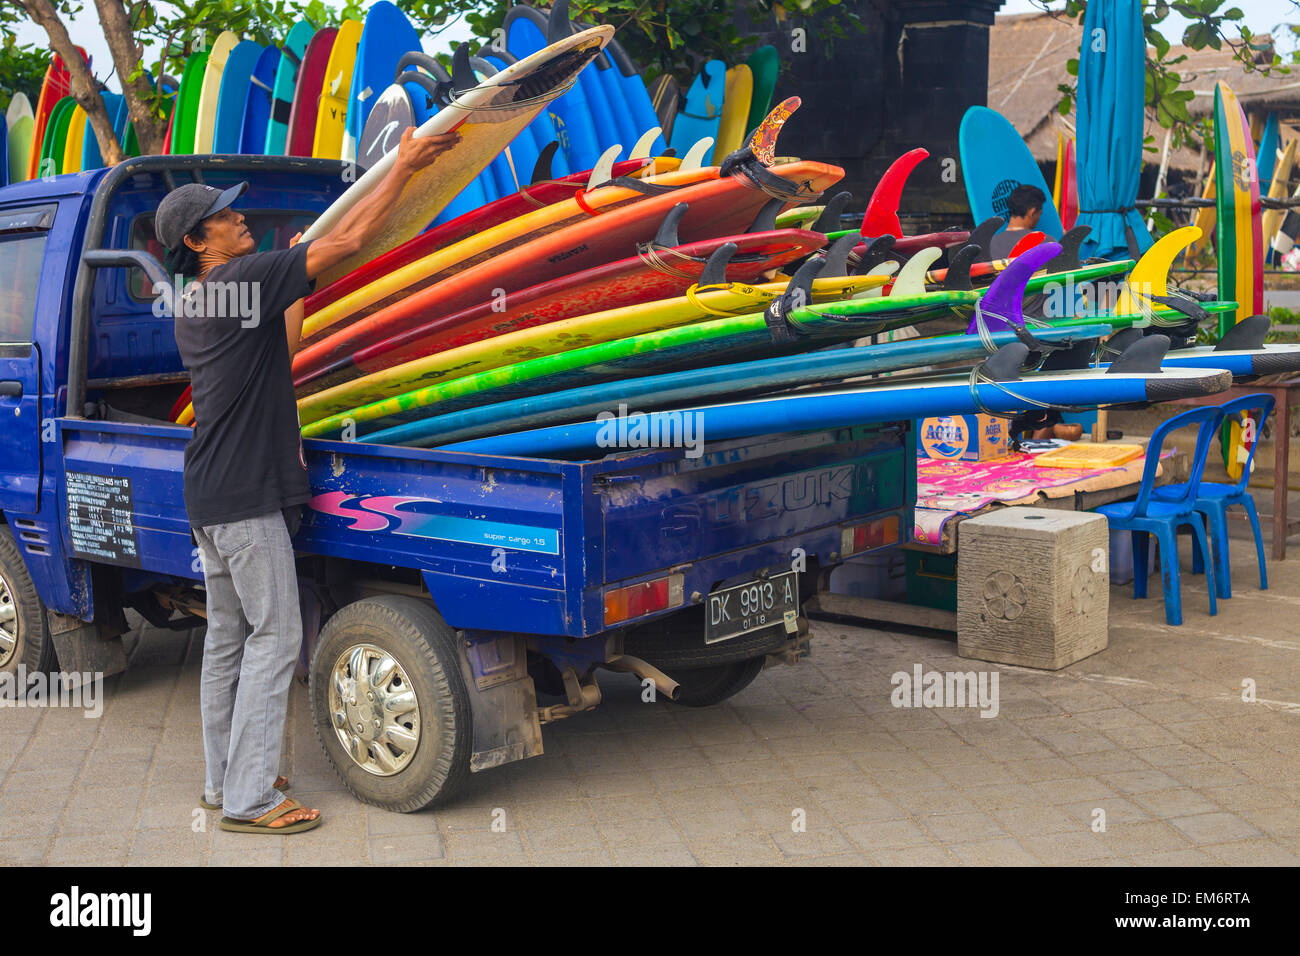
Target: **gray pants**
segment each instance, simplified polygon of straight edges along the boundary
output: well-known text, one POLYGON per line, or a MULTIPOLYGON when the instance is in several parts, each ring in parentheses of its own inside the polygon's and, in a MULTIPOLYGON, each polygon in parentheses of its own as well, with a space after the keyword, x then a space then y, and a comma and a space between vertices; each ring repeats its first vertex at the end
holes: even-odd
POLYGON ((258 817, 277 807, 285 797, 273 787, 280 761, 289 689, 302 637, 297 581, 288 520, 296 533, 300 507, 247 519, 193 529, 205 576, 208 622, 202 663, 200 704, 206 765, 205 801, 222 804, 226 816, 247 819, 258 817))

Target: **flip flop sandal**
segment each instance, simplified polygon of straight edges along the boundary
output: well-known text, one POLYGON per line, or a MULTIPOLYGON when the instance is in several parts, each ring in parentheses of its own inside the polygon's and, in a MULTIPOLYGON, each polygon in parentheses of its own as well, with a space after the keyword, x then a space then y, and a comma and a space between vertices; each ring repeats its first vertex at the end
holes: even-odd
POLYGON ((222 817, 218 825, 224 831, 267 834, 293 834, 307 831, 316 828, 322 821, 321 817, 311 820, 302 821, 277 828, 269 826, 272 822, 293 811, 306 808, 291 798, 287 798, 280 806, 254 821, 222 817))
MULTIPOLYGON (((198 802, 199 806, 206 810, 215 811, 222 809, 221 805, 207 802, 203 795, 198 802)), ((282 792, 287 792, 290 788, 290 782, 286 779, 283 784, 277 783, 275 788, 282 792)))

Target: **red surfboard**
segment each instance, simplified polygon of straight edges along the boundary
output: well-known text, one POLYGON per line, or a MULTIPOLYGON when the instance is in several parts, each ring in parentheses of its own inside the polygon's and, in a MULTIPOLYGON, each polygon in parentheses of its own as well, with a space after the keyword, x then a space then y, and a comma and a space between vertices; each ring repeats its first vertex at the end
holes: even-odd
MULTIPOLYGON (((306 314, 310 314, 382 276, 467 237, 525 214, 539 207, 572 198, 585 187, 592 171, 588 170, 556 179, 533 184, 518 192, 501 198, 432 228, 347 274, 308 298, 305 304, 306 314)), ((629 175, 649 164, 650 159, 616 162, 612 171, 613 178, 629 175)))
MULTIPOLYGON (((652 238, 668 212, 680 202, 689 206, 678 227, 683 241, 697 241, 744 233, 771 196, 742 175, 706 179, 665 192, 605 207, 596 216, 586 215, 540 235, 520 236, 518 243, 489 249, 391 291, 341 318, 348 328, 359 325, 368 330, 371 317, 385 323, 407 324, 432 314, 443 314, 471 306, 492 294, 505 295, 569 272, 578 271, 635 254, 636 243, 652 238)), ((843 178, 842 168, 803 160, 771 168, 770 173, 787 181, 795 198, 784 203, 786 208, 818 199, 824 189, 843 178)), ((338 331, 339 322, 321 327, 302 341, 306 347, 338 331)))
POLYGON ((366 334, 350 327, 304 350, 294 359, 295 381, 301 397, 413 359, 513 331, 586 314, 679 296, 698 280, 710 255, 726 242, 738 246, 726 269, 728 281, 752 281, 766 272, 807 256, 825 244, 825 235, 807 230, 782 229, 725 237, 677 246, 658 254, 670 269, 637 255, 552 279, 511 294, 505 300, 509 308, 501 312, 499 299, 494 296, 453 313, 443 313, 412 325, 391 327, 376 323, 366 334))
MULTIPOLYGON (((49 118, 56 104, 71 92, 71 80, 65 64, 59 55, 55 54, 52 61, 45 74, 34 113, 33 144, 28 161, 27 180, 36 179, 40 173, 40 148, 49 118)), ((79 54, 89 63, 89 58, 84 49, 78 47, 79 54)))
POLYGON ((311 157, 319 102, 325 80, 329 58, 338 32, 336 28, 322 28, 312 37, 305 51, 298 75, 289 117, 285 151, 285 155, 311 157))

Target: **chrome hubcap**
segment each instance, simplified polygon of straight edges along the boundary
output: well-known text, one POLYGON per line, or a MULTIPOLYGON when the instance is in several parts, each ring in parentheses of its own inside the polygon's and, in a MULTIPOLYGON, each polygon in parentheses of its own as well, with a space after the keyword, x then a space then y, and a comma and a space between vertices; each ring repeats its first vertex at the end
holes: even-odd
POLYGON ((346 649, 336 660, 331 672, 329 691, 329 708, 334 729, 340 743, 355 763, 370 774, 389 777, 403 770, 415 754, 420 738, 420 717, 418 703, 410 681, 400 664, 387 652, 371 644, 359 644, 346 649))
POLYGON ((0 575, 0 667, 7 666, 16 651, 18 636, 18 617, 10 586, 4 577, 0 575))

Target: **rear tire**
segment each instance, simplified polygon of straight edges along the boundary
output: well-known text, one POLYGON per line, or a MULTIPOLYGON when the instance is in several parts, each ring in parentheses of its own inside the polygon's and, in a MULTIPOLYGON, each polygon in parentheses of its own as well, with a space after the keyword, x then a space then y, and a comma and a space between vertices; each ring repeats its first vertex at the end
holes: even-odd
POLYGON ((745 660, 686 670, 670 674, 680 685, 679 695, 675 703, 691 707, 705 707, 717 704, 744 690, 757 676, 762 669, 765 658, 761 656, 745 660))
POLYGON ((321 629, 311 663, 310 692, 314 724, 322 747, 350 791, 361 801, 399 812, 413 812, 450 798, 467 778, 472 745, 472 720, 468 693, 461 675, 454 633, 429 604, 408 597, 387 595, 359 600, 339 610, 321 629))
POLYGON ((51 672, 57 669, 57 657, 49 631, 44 606, 28 573, 20 551, 9 528, 0 522, 0 671, 14 674, 21 663, 29 675, 38 672, 51 672))

